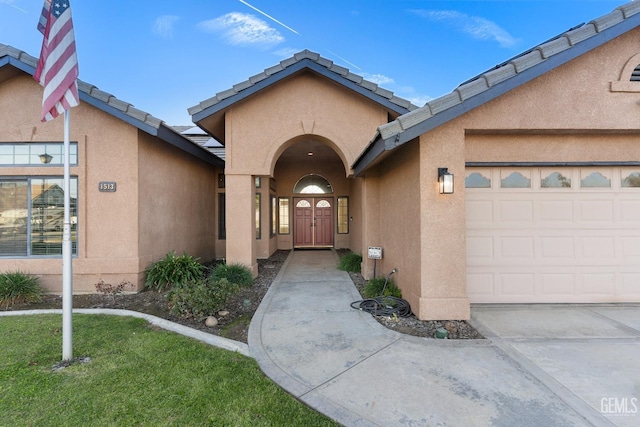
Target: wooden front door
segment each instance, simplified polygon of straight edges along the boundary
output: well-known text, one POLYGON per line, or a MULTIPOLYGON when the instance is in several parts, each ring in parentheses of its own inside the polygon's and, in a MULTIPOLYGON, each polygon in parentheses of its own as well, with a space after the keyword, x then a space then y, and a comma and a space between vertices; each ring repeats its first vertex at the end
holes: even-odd
POLYGON ((310 197, 308 198, 294 198, 294 247, 333 247, 333 199, 321 197, 310 197))

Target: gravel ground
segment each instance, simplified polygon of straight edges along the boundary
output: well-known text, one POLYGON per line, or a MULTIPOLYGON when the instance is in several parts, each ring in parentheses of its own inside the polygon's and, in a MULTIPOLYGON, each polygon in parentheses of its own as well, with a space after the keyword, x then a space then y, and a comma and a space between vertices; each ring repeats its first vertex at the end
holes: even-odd
MULTIPOLYGON (((153 315, 206 332, 238 341, 247 343, 249 322, 287 257, 290 251, 277 251, 270 258, 258 261, 259 274, 251 288, 244 288, 229 301, 224 309, 216 314, 217 326, 209 327, 204 324, 204 319, 188 318, 180 318, 171 314, 166 300, 166 292, 145 291, 137 293, 121 294, 114 297, 100 294, 74 295, 73 308, 115 308, 132 310, 153 315)), ((390 318, 375 316, 376 320, 386 327, 405 334, 434 338, 437 329, 442 328, 447 329, 449 339, 475 339, 484 338, 470 325, 464 321, 421 321, 413 315, 405 318, 390 318)), ((46 295, 40 303, 16 304, 10 310, 62 308, 61 295, 46 295)), ((366 282, 359 273, 350 273, 352 280, 361 293, 366 282)))

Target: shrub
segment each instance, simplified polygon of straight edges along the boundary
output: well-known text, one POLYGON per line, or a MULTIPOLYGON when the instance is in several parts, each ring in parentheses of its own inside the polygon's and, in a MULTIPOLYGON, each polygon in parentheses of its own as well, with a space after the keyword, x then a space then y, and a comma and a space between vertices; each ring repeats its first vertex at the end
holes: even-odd
POLYGON ((386 277, 376 277, 368 281, 364 289, 364 298, 373 298, 379 296, 392 296, 398 298, 402 298, 401 292, 399 288, 394 283, 393 279, 389 279, 389 280, 385 288, 386 277))
POLYGON ((167 254, 165 258, 154 263, 145 271, 146 275, 145 287, 154 289, 160 291, 173 286, 197 281, 204 278, 205 267, 200 263, 198 258, 195 258, 185 253, 180 256, 176 256, 174 251, 167 254))
POLYGON ((38 277, 18 271, 14 272, 8 272, 0 274, 0 307, 4 306, 9 307, 18 302, 35 302, 40 301, 42 293, 38 277))
POLYGON ((228 264, 222 263, 216 265, 211 272, 210 278, 213 280, 225 279, 242 287, 251 287, 253 283, 253 276, 251 270, 243 264, 228 264))
POLYGON ((362 255, 352 252, 350 252, 340 257, 338 268, 339 270, 356 273, 360 273, 361 271, 362 255))
POLYGON ((239 290, 239 285, 222 278, 217 280, 200 279, 196 281, 175 285, 168 293, 167 298, 171 312, 175 315, 180 317, 201 319, 214 314, 222 309, 230 297, 239 290))

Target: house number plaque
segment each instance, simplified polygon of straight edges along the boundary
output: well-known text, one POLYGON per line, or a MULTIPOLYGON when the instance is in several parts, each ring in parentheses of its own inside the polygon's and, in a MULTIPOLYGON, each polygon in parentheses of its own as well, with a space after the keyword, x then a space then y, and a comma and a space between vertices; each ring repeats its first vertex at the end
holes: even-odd
POLYGON ((110 182, 103 181, 105 182, 99 182, 99 192, 115 192, 116 190, 116 182, 110 182))

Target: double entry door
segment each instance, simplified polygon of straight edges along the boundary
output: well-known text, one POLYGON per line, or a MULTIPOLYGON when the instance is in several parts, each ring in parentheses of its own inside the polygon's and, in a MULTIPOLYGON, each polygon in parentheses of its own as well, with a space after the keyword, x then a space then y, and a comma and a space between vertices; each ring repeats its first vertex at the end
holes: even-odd
POLYGON ((333 198, 321 197, 307 197, 305 198, 294 198, 294 247, 333 247, 333 198))

